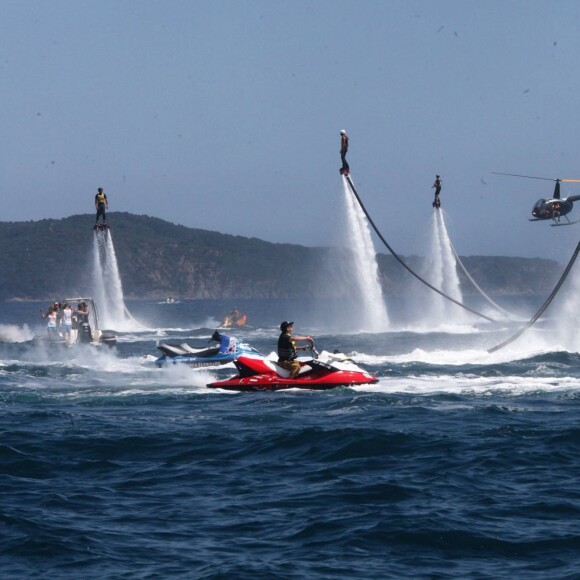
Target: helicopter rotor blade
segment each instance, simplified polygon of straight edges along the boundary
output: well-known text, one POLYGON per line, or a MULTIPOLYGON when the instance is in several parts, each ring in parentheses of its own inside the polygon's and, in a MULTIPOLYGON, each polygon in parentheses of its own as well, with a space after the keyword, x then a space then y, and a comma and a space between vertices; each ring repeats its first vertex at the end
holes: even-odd
POLYGON ((490 172, 493 174, 508 176, 512 176, 526 178, 544 180, 554 181, 558 181, 558 179, 549 178, 533 176, 515 174, 496 172, 490 172))
POLYGON ((580 183, 580 179, 559 179, 549 178, 534 176, 523 175, 498 172, 493 172, 492 170, 492 174, 518 177, 534 179, 565 182, 568 183, 580 183))

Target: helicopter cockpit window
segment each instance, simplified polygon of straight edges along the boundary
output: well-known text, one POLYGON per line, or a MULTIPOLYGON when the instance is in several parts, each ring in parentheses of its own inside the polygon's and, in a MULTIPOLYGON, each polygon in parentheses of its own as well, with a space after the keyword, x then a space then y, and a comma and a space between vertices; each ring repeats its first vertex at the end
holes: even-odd
POLYGON ((546 201, 545 199, 541 199, 537 201, 534 207, 534 209, 541 209, 543 205, 547 202, 546 201))

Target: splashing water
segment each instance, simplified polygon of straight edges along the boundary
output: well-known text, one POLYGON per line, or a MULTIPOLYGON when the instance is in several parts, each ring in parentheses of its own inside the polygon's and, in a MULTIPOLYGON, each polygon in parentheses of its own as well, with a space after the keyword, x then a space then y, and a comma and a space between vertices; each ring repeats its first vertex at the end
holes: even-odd
POLYGON ((102 328, 113 328, 117 330, 137 330, 141 325, 131 316, 125 305, 122 285, 114 246, 111 232, 97 231, 94 236, 93 247, 93 270, 95 297, 99 311, 102 328))
POLYGON ((31 340, 34 336, 34 332, 25 323, 23 326, 19 326, 11 324, 0 324, 0 342, 23 342, 31 340))
POLYGON ((389 324, 389 320, 380 282, 375 250, 372 240, 369 225, 366 217, 349 188, 346 178, 343 177, 343 191, 347 217, 349 245, 354 253, 354 278, 358 286, 361 302, 356 304, 357 320, 360 330, 375 332, 387 331, 389 324))
MULTIPOLYGON (((427 265, 426 277, 432 285, 459 302, 464 302, 457 272, 457 265, 445 224, 442 210, 433 210, 431 229, 431 253, 427 265)), ((438 326, 451 324, 455 325, 466 323, 469 319, 465 312, 459 307, 435 292, 430 292, 428 300, 423 304, 422 315, 429 325, 438 326)))
POLYGON ((570 273, 568 278, 562 287, 557 298, 551 306, 551 313, 545 313, 549 316, 555 316, 557 319, 557 328, 556 337, 562 344, 565 348, 571 352, 580 352, 580 311, 578 300, 578 296, 580 292, 580 266, 577 260, 570 273))

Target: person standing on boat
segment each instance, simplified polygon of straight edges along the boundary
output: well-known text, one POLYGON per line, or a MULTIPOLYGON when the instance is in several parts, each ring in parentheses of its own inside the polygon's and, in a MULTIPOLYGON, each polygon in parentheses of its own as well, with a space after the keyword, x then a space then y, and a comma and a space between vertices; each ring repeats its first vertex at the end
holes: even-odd
POLYGON ((84 302, 79 303, 77 307, 77 314, 78 326, 79 338, 81 342, 91 343, 92 337, 92 332, 90 326, 88 305, 84 302))
POLYGON ((349 171, 350 171, 348 162, 346 160, 346 154, 348 150, 349 140, 348 136, 343 128, 340 132, 341 138, 341 144, 340 153, 342 164, 340 171, 341 175, 345 175, 345 176, 349 175, 349 171))
POLYGON ((100 225, 99 224, 99 216, 102 216, 103 225, 106 225, 106 209, 108 209, 108 202, 106 194, 104 192, 102 187, 98 187, 98 192, 95 196, 95 207, 97 211, 96 216, 96 226, 100 225))
POLYGON ((435 196, 433 204, 433 207, 439 208, 440 206, 440 200, 439 196, 441 191, 442 181, 440 175, 436 175, 436 178, 432 188, 435 188, 435 196))
POLYGON ((280 326, 281 333, 278 340, 278 364, 285 369, 289 370, 291 379, 296 377, 300 370, 300 363, 296 360, 297 350, 307 350, 307 346, 296 347, 296 341, 307 341, 311 343, 313 342, 312 336, 292 336, 294 322, 283 321, 280 326))
POLYGON ((61 328, 64 339, 69 343, 71 338, 72 322, 72 316, 73 312, 69 304, 65 303, 62 310, 61 323, 61 328))
POLYGON ((53 305, 49 306, 47 313, 41 310, 41 315, 43 319, 47 319, 47 331, 48 337, 50 341, 56 340, 58 337, 58 330, 57 311, 53 305))

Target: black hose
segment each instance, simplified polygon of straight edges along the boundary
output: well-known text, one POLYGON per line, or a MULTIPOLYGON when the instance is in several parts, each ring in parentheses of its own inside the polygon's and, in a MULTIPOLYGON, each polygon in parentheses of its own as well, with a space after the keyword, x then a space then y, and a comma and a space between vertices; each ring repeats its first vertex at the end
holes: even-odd
POLYGON ((487 353, 492 353, 506 346, 514 341, 518 338, 537 321, 548 307, 557 294, 568 275, 580 251, 580 242, 579 242, 574 253, 571 258, 565 270, 553 290, 549 296, 529 322, 525 325, 514 335, 502 343, 488 350, 487 353))
POLYGON ((461 260, 454 247, 451 241, 449 241, 451 249, 457 261, 468 280, 471 282, 474 287, 481 295, 484 298, 494 307, 508 317, 510 316, 510 314, 493 301, 479 286, 469 273, 461 260))

